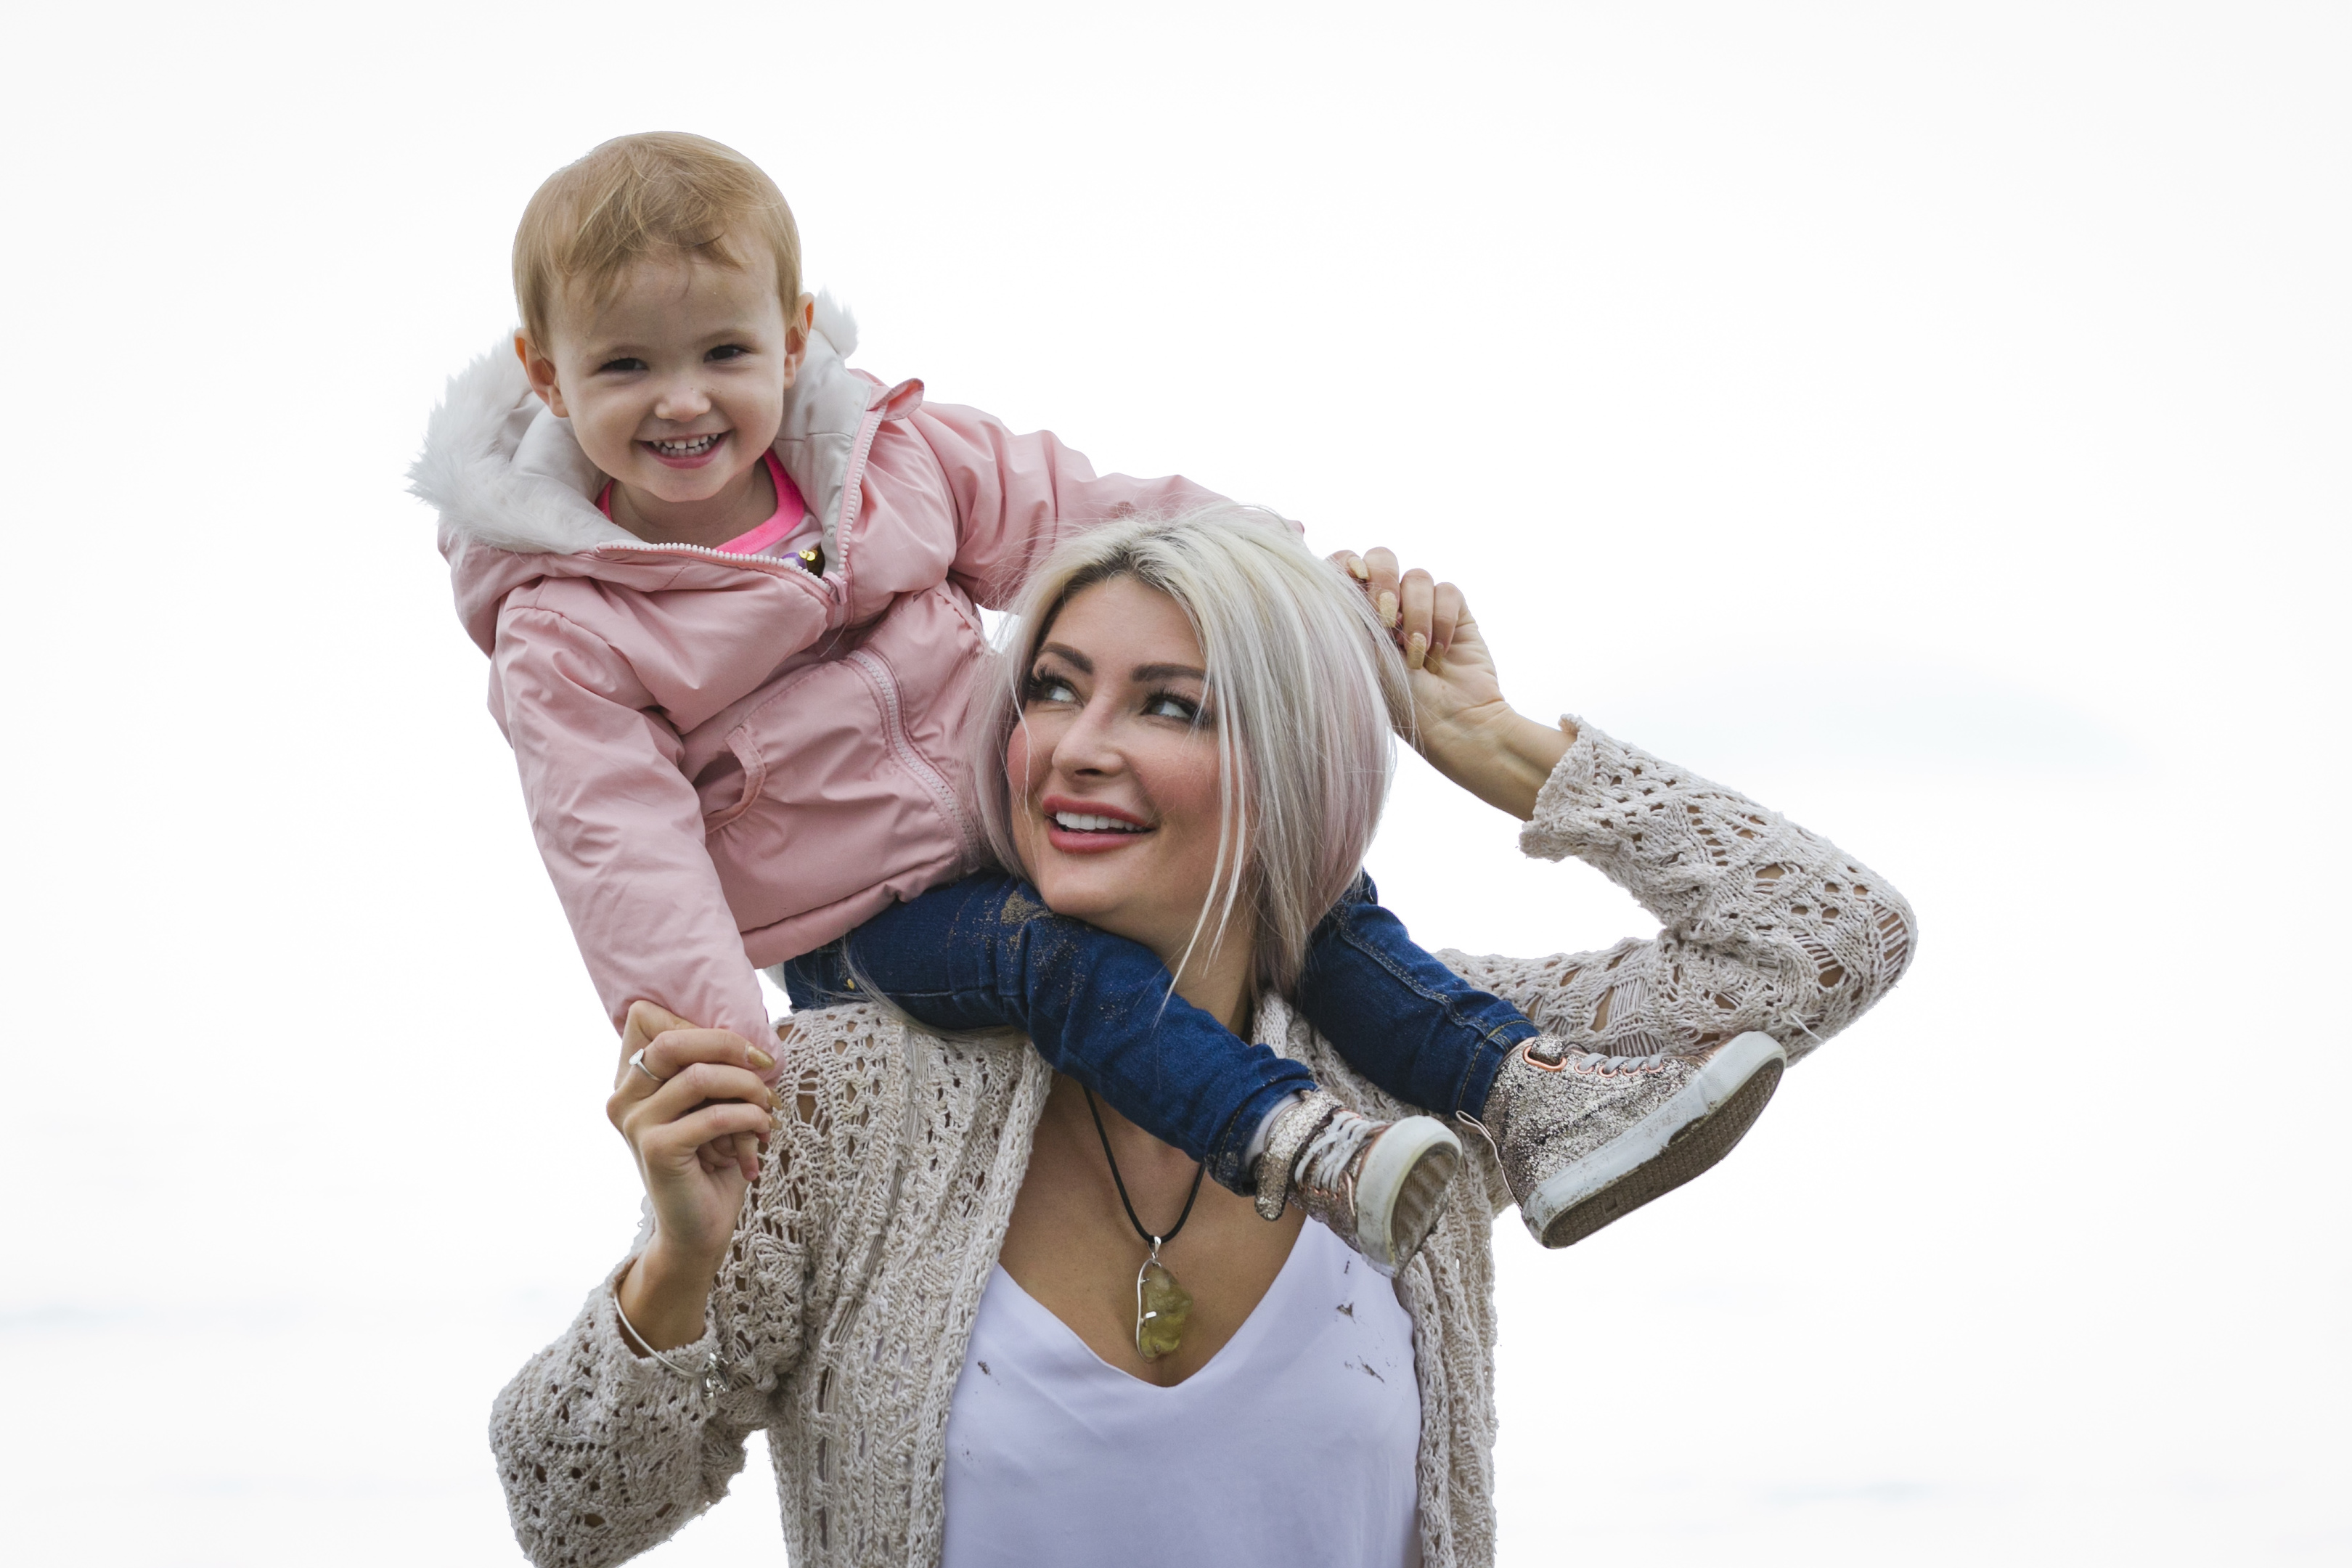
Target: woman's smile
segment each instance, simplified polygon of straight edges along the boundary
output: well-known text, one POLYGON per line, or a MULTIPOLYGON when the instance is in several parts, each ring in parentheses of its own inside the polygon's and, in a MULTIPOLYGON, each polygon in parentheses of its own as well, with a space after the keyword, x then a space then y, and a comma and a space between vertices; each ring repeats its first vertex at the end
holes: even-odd
POLYGON ((1133 847, 1153 831, 1151 825, 1123 808, 1105 803, 1080 802, 1063 795, 1047 795, 1040 804, 1045 820, 1048 840, 1055 849, 1069 853, 1097 854, 1133 847))

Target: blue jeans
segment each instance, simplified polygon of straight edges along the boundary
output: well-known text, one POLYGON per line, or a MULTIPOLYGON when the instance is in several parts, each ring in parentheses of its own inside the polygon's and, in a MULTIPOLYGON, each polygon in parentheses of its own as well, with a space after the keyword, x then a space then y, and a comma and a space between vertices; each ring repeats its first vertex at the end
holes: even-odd
MULTIPOLYGON (((1051 912, 1025 882, 991 872, 934 889, 877 915, 836 942, 783 964, 784 984, 795 1008, 816 1007, 877 991, 922 1026, 949 1032, 1020 1028, 1051 1066, 1083 1083, 1150 1133, 1202 1162, 1214 1181, 1239 1194, 1254 1190, 1244 1152, 1261 1121, 1291 1094, 1316 1087, 1305 1066, 1235 1037, 1213 1017, 1171 993, 1169 971, 1144 946, 1051 912)), ((1317 926, 1297 998, 1301 1012, 1370 1082, 1398 1099, 1441 1114, 1481 1112, 1496 1070, 1513 1045, 1539 1032, 1510 1003, 1472 987, 1410 941, 1401 921, 1379 904, 1369 877, 1363 877, 1317 926)))

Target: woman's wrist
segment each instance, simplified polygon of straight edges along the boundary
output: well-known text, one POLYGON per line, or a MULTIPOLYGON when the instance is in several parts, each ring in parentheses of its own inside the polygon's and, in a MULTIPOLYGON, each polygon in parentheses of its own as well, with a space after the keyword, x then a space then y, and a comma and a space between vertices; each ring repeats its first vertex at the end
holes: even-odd
POLYGON ((657 1352, 694 1342, 703 1336, 709 1300, 716 1283, 718 1261, 678 1258, 657 1233, 652 1244, 632 1262, 614 1289, 621 1311, 640 1343, 632 1349, 657 1352))
POLYGON ((1576 738, 1571 731, 1529 719, 1499 702, 1490 713, 1457 715, 1428 737, 1423 754, 1442 773, 1470 793, 1524 822, 1533 818, 1538 793, 1576 738))

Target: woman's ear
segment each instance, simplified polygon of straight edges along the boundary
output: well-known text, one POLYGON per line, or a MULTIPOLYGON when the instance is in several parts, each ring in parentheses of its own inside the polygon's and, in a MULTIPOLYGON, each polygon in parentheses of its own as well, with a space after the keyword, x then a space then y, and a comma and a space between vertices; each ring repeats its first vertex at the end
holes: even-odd
POLYGON ((568 417, 553 362, 537 350, 530 342, 526 333, 518 329, 513 340, 515 351, 525 370, 531 389, 558 417, 568 417))

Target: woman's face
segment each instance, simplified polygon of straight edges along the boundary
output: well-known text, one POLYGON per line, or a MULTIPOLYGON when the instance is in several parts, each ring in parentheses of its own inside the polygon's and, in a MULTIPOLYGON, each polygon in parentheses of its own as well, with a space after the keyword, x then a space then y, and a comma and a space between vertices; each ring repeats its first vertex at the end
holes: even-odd
POLYGON ((1221 795, 1213 714, 1205 710, 1203 655, 1184 613, 1170 596, 1128 577, 1090 585, 1069 598, 1039 646, 1027 673, 1022 721, 1011 738, 1006 759, 1015 838, 1034 882, 1050 909, 1147 945, 1172 966, 1190 942, 1208 897, 1216 866, 1221 795))

